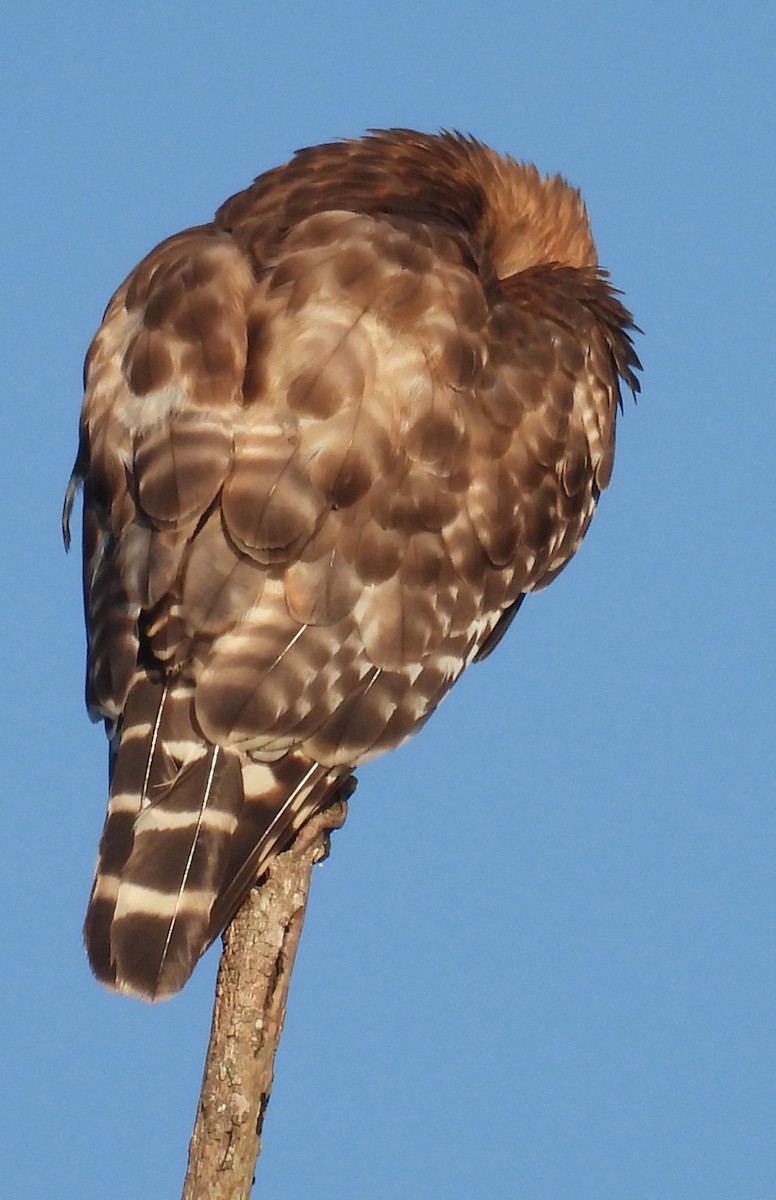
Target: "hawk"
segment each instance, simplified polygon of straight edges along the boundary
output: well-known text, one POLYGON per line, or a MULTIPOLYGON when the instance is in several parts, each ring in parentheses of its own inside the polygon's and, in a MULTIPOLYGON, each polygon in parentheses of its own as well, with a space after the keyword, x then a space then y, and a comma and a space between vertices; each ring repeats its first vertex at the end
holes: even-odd
POLYGON ((632 319, 600 268, 582 199, 564 180, 497 154, 471 137, 396 129, 303 150, 221 205, 212 221, 166 239, 136 267, 112 298, 87 355, 79 449, 64 508, 65 539, 75 490, 82 485, 88 707, 110 737, 110 799, 84 931, 89 961, 103 984, 153 1001, 176 993, 265 869, 307 819, 352 785, 353 769, 418 731, 469 663, 486 657, 503 635, 526 594, 546 586, 576 553, 611 474, 621 382, 638 391, 632 319))

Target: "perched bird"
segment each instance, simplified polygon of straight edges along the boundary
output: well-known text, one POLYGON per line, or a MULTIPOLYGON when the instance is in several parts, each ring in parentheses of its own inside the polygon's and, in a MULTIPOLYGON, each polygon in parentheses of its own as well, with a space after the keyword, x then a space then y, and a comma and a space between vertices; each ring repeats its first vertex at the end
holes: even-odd
POLYGON ((153 1001, 177 992, 275 854, 290 844, 301 825, 347 785, 355 767, 406 739, 423 724, 467 665, 491 652, 527 595, 551 582, 578 549, 612 469, 620 380, 637 392, 631 318, 600 268, 581 196, 558 176, 548 178, 468 137, 397 129, 304 150, 224 203, 212 221, 170 237, 148 255, 114 294, 88 353, 78 455, 65 503, 65 535, 75 489, 84 486, 84 591, 88 640, 87 701, 93 718, 105 720, 110 740, 110 800, 84 932, 92 969, 104 984, 153 1001))

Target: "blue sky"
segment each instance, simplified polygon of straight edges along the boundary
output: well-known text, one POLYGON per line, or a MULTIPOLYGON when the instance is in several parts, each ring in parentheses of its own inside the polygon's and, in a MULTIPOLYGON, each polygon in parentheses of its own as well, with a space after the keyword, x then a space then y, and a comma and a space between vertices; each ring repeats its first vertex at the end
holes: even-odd
POLYGON ((624 3, 352 3, 97 5, 18 4, 3 22, 3 345, 5 422, 3 556, 5 829, 2 848, 7 982, 0 999, 6 1063, 0 1109, 6 1191, 12 1196, 126 1200, 178 1195, 206 1044, 217 955, 210 953, 181 997, 154 1009, 104 993, 88 974, 79 934, 105 802, 106 748, 82 709, 82 642, 78 560, 62 555, 58 512, 75 448, 82 356, 112 289, 162 236, 209 218, 220 201, 299 146, 384 125, 458 128, 571 179, 587 198, 601 257, 642 325, 643 400, 626 406, 613 481, 580 556, 552 589, 525 604, 500 652, 468 675, 415 742, 367 768, 332 857, 316 874, 267 1124, 256 1195, 272 1200, 515 1197, 519 1200, 770 1200, 776 1176, 776 1051, 773 558, 774 126, 776 10, 769 4, 624 3))

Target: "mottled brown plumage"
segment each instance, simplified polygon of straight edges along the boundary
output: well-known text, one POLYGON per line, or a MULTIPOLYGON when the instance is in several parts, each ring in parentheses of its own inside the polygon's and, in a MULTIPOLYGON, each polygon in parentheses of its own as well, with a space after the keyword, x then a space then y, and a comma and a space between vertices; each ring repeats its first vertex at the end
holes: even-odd
POLYGON ((547 179, 465 137, 396 130, 301 152, 222 205, 213 222, 169 238, 138 266, 112 299, 88 355, 80 447, 73 480, 84 485, 85 597, 89 645, 87 696, 93 716, 107 720, 112 742, 111 797, 85 933, 91 964, 102 982, 154 1000, 178 990, 270 859, 367 758, 399 744, 425 721, 468 663, 491 652, 525 596, 553 579, 580 545, 612 466, 620 378, 636 391, 630 317, 599 268, 582 200, 558 177, 547 179))

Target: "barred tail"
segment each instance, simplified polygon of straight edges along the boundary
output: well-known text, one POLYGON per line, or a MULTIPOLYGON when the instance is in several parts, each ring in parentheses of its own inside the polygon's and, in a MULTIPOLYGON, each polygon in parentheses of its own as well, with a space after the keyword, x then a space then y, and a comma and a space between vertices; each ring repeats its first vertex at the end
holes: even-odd
POLYGON ((192 686, 179 682, 165 684, 139 672, 132 684, 118 734, 108 810, 84 932, 88 956, 96 977, 107 986, 152 1001, 168 997, 184 986, 201 954, 223 929, 272 857, 290 844, 296 831, 342 784, 342 778, 299 754, 290 754, 276 763, 256 763, 237 751, 208 743, 194 725, 192 686))

